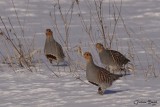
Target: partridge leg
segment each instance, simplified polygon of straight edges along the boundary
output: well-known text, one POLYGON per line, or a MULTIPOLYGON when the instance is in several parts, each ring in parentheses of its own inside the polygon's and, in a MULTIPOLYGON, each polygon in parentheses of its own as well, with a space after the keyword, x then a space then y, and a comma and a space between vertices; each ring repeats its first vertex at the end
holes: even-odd
POLYGON ((52 65, 52 59, 49 59, 49 61, 52 65))
POLYGON ((103 95, 103 92, 100 86, 98 89, 98 94, 103 95))

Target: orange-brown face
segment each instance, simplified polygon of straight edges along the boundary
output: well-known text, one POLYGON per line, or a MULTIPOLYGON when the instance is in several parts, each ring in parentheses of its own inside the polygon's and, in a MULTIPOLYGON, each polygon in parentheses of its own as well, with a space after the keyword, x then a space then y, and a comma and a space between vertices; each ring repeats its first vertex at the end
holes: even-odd
POLYGON ((102 44, 101 43, 97 43, 96 46, 96 50, 97 48, 98 52, 101 52, 104 48, 102 44))
POLYGON ((46 36, 52 36, 53 32, 52 33, 51 29, 46 29, 46 36))
POLYGON ((83 56, 87 61, 90 61, 92 58, 92 56, 90 52, 85 52, 83 56))

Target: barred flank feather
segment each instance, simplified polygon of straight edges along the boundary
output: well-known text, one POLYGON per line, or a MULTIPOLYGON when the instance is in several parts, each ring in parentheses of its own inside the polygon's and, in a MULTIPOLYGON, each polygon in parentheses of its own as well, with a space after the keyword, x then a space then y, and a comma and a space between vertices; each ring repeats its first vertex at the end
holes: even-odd
POLYGON ((99 71, 98 75, 98 79, 99 83, 107 83, 111 85, 112 85, 112 81, 113 82, 118 79, 120 79, 118 78, 122 76, 118 75, 107 72, 106 71, 105 69, 101 69, 101 71, 99 71))
POLYGON ((129 62, 131 61, 124 56, 124 55, 117 51, 113 50, 108 50, 110 53, 112 57, 117 63, 117 64, 121 65, 125 64, 124 65, 128 63, 129 62))

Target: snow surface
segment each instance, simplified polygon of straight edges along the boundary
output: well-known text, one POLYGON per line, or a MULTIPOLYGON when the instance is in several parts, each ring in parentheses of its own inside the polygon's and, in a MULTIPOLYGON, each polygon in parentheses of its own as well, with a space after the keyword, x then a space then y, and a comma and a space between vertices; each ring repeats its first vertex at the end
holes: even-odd
MULTIPOLYGON (((106 92, 106 94, 102 96, 97 94, 97 87, 88 83, 85 77, 85 63, 83 58, 75 53, 74 49, 70 52, 73 62, 77 62, 77 65, 70 64, 73 72, 70 72, 70 67, 59 67, 50 65, 42 53, 40 58, 49 65, 47 66, 43 63, 36 64, 36 66, 31 69, 35 72, 30 72, 24 68, 17 67, 13 68, 5 64, 0 64, 0 107, 99 107, 153 107, 160 107, 160 90, 159 77, 155 78, 152 76, 146 79, 144 75, 148 66, 154 63, 156 74, 159 75, 159 61, 155 61, 155 56, 160 54, 159 46, 160 35, 159 37, 160 19, 160 0, 123 0, 122 9, 122 16, 131 35, 131 38, 128 37, 122 23, 118 25, 116 34, 117 34, 118 47, 125 55, 128 50, 127 44, 131 39, 135 48, 135 53, 139 58, 135 58, 134 63, 136 67, 135 73, 133 73, 116 81, 106 92), (154 57, 146 56, 144 48, 148 48, 147 52, 152 53, 149 47, 151 43, 152 40, 157 45, 152 49, 156 49, 154 57), (146 102, 146 103, 133 104, 136 100, 146 102), (54 72, 60 77, 57 77, 52 73, 54 72), (149 104, 149 100, 156 103, 149 104), (80 63, 81 67, 76 67, 80 63), (49 67, 52 71, 47 68, 49 67), (80 77, 81 80, 77 79, 80 77)), ((44 32, 46 28, 50 28, 55 29, 53 21, 48 13, 53 12, 53 5, 57 0, 13 0, 20 20, 24 28, 24 34, 26 39, 31 40, 35 35, 35 48, 43 51, 45 36, 44 32)), ((69 46, 72 48, 80 44, 84 51, 89 50, 95 55, 94 59, 97 65, 101 65, 93 44, 83 29, 82 30, 81 22, 77 14, 79 9, 75 8, 71 25, 71 29, 69 41, 70 42, 69 46)), ((20 35, 20 29, 12 2, 12 0, 0 0, 0 14, 6 25, 10 28, 8 21, 8 17, 9 17, 18 35, 20 35)), ((87 6, 89 1, 92 5, 92 0, 80 0, 82 14, 85 16, 86 23, 89 23, 88 10, 87 6)), ((62 7, 62 12, 65 12, 72 0, 60 0, 62 7)), ((104 6, 106 21, 110 19, 108 13, 109 0, 104 0, 104 6)), ((60 19, 58 11, 56 14, 58 18, 58 24, 63 35, 65 34, 64 30, 64 26, 60 19)), ((0 52, 4 55, 6 54, 3 39, 0 39, 0 52)), ((102 42, 102 38, 96 37, 97 42, 102 42)), ((115 0, 115 1, 119 7, 121 0, 115 0)), ((4 26, 0 22, 0 28, 4 30, 4 26)), ((59 42, 60 38, 55 34, 55 37, 59 42)), ((116 49, 116 44, 112 47, 116 49)))

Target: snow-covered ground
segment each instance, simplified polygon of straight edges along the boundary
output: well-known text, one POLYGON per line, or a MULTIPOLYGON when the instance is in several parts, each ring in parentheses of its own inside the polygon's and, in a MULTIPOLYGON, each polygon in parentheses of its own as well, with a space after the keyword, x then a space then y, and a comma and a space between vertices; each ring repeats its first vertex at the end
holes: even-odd
POLYGON ((135 77, 131 75, 126 77, 127 78, 122 78, 114 83, 114 85, 107 90, 105 95, 102 96, 97 94, 97 87, 87 83, 85 79, 85 75, 81 75, 81 76, 84 81, 84 82, 78 80, 72 75, 68 72, 60 71, 60 73, 61 77, 59 78, 52 76, 47 70, 40 68, 41 69, 37 72, 32 73, 24 72, 20 72, 16 73, 12 72, 6 72, 8 71, 1 72, 0 81, 1 81, 0 88, 1 86, 0 93, 0 106, 3 107, 59 107, 98 107, 96 106, 105 107, 137 107, 135 106, 142 107, 150 107, 155 104, 156 107, 159 107, 159 104, 160 98, 159 100, 160 92, 159 87, 160 87, 159 83, 159 79, 154 79, 154 78, 147 81, 143 80, 145 79, 140 76, 139 77, 135 77), (136 105, 133 103, 137 100, 142 101, 146 101, 151 100, 154 102, 150 104, 140 104, 136 105), (155 103, 156 100, 158 103, 155 103))
MULTIPOLYGON (((160 52, 159 45, 160 35, 159 37, 160 29, 160 0, 123 0, 121 13, 130 35, 130 39, 129 37, 124 29, 122 22, 118 24, 116 33, 117 37, 118 49, 125 54, 128 52, 128 43, 133 42, 135 59, 132 61, 136 67, 135 73, 132 72, 131 74, 118 80, 107 90, 105 95, 102 96, 97 94, 97 88, 91 84, 88 83, 85 77, 85 63, 83 58, 76 53, 74 47, 80 45, 84 51, 90 50, 95 56, 94 59, 98 65, 101 65, 93 44, 93 43, 82 27, 82 25, 77 13, 79 12, 77 7, 75 5, 75 10, 73 11, 73 15, 69 40, 69 47, 74 49, 69 53, 73 61, 71 64, 72 73, 69 67, 59 67, 50 65, 43 54, 43 50, 45 39, 45 29, 50 28, 56 30, 52 19, 49 12, 53 13, 53 6, 56 2, 56 0, 13 0, 15 7, 13 5, 12 0, 0 0, 0 15, 8 28, 11 28, 8 19, 9 16, 17 34, 21 36, 21 29, 16 16, 15 10, 16 9, 19 18, 24 30, 24 36, 30 41, 35 37, 34 41, 35 49, 40 49, 42 52, 39 58, 43 60, 44 63, 38 63, 32 68, 34 72, 30 72, 24 68, 16 67, 10 67, 6 64, 0 64, 0 107, 83 107, 124 107, 152 107, 150 106, 160 107, 160 85, 159 83, 160 77, 154 77, 152 75, 145 79, 145 74, 146 70, 155 71, 156 75, 159 75, 159 57, 160 52), (75 62, 82 67, 76 67, 75 62), (60 77, 56 77, 53 72, 54 72, 60 77), (149 69, 149 65, 155 67, 149 69), (77 79, 80 77, 81 80, 77 79)), ((89 16, 88 3, 93 4, 93 0, 80 0, 81 11, 87 24, 89 21, 89 16)), ((113 0, 104 0, 104 10, 106 13, 104 16, 108 25, 110 20, 109 13, 109 1, 115 1, 113 0)), ((1 60, 2 54, 7 56, 4 42, 4 38, 0 36, 0 58, 1 60)), ((60 0, 62 7, 62 12, 66 12, 72 0, 60 0)), ((56 12, 58 25, 62 35, 65 35, 64 26, 59 16, 59 12, 56 12)), ((95 37, 98 43, 103 41, 95 30, 95 37)), ((57 36, 55 31, 55 37, 59 42, 61 38, 57 36)), ((0 21, 0 28, 5 31, 2 23, 0 21)), ((121 0, 115 0, 118 7, 121 0)), ((114 43, 112 48, 116 49, 116 45, 114 43)), ((66 48, 63 43, 64 49, 66 48)))

